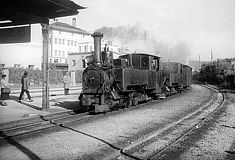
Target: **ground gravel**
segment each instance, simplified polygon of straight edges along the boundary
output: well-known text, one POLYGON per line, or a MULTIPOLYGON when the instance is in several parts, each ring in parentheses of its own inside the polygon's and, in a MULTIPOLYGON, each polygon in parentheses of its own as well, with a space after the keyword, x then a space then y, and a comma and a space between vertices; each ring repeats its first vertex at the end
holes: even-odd
POLYGON ((209 160, 222 159, 231 159, 235 160, 235 94, 227 94, 226 97, 228 99, 226 103, 224 104, 224 108, 219 111, 213 118, 209 123, 210 127, 208 125, 208 129, 201 139, 195 143, 193 147, 192 147, 184 154, 179 158, 182 159, 196 159, 194 160, 201 159, 209 160))
MULTIPOLYGON (((15 139, 13 144, 9 144, 0 148, 1 158, 4 159, 36 159, 40 156, 40 159, 100 159, 100 157, 107 155, 111 151, 119 149, 123 147, 127 144, 131 144, 135 140, 156 129, 160 128, 168 123, 172 123, 183 116, 197 109, 200 104, 207 102, 211 95, 209 90, 199 85, 194 85, 187 92, 173 98, 155 103, 151 105, 148 105, 134 109, 130 109, 99 116, 100 118, 80 124, 61 127, 61 130, 48 133, 40 132, 35 136, 31 136, 19 139, 15 139)), ((185 154, 178 158, 187 159, 189 156, 185 154)), ((6 143, 10 143, 8 139, 6 143)), ((228 129, 228 127, 222 127, 228 129)))
POLYGON ((226 101, 223 106, 212 118, 208 120, 206 124, 198 128, 188 136, 172 147, 158 159, 170 160, 174 159, 187 160, 235 160, 235 94, 228 93, 226 96, 226 101))

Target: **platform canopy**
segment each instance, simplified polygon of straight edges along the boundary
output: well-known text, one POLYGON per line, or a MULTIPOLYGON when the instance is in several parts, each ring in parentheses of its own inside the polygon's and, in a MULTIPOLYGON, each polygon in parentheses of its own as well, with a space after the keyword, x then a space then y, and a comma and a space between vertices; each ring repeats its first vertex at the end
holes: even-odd
POLYGON ((1 0, 0 5, 0 27, 12 26, 28 24, 41 23, 48 19, 53 19, 59 17, 69 16, 79 14, 78 10, 82 9, 86 9, 83 7, 69 0, 1 0))

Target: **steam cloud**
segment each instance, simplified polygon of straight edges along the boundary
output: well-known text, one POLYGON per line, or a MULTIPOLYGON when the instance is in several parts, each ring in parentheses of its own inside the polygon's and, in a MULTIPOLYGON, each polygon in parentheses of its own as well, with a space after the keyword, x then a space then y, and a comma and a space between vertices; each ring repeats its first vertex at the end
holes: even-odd
POLYGON ((96 32, 100 32, 104 34, 104 39, 110 41, 111 41, 122 46, 128 47, 130 53, 137 52, 144 53, 148 53, 160 56, 163 61, 179 62, 182 63, 186 64, 187 62, 187 58, 190 54, 190 51, 187 43, 182 41, 178 41, 174 43, 169 43, 158 40, 154 37, 152 36, 151 32, 145 30, 137 24, 138 25, 132 26, 127 26, 107 27, 105 26, 101 28, 96 30, 96 32))

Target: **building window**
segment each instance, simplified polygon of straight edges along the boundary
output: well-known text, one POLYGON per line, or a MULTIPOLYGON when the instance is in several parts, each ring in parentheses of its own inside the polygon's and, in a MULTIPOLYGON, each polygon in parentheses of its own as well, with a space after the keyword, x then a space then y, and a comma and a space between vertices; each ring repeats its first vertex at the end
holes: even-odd
POLYGON ((61 34, 61 31, 59 31, 59 34, 61 34))
POLYGON ((59 50, 58 56, 61 57, 61 51, 59 50))
POLYGON ((79 53, 81 53, 81 46, 79 46, 79 53))
POLYGON ((74 46, 76 46, 76 43, 78 42, 74 41, 74 46))
POLYGON ((68 42, 67 44, 69 47, 70 43, 70 40, 66 41, 68 42))
POLYGON ((57 55, 57 50, 53 51, 56 52, 54 54, 56 58, 57 55))
POLYGON ((90 46, 90 51, 92 51, 92 46, 90 46))
POLYGON ((65 57, 65 53, 66 52, 62 51, 62 57, 65 57))
POLYGON ((67 58, 65 61, 66 65, 68 62, 67 58))
POLYGON ((87 46, 84 46, 84 52, 87 52, 87 46))
POLYGON ((50 59, 50 63, 52 63, 52 59, 50 59))
POLYGON ((76 64, 76 60, 72 60, 72 66, 75 66, 76 64))
POLYGON ((57 44, 57 38, 55 38, 55 44, 57 44))
POLYGON ((58 59, 54 59, 54 63, 58 63, 59 62, 58 59))
POLYGON ((64 45, 65 44, 65 40, 63 38, 62 40, 62 44, 64 45))
POLYGON ((73 46, 73 40, 71 40, 71 46, 73 46))
POLYGON ((59 39, 59 44, 61 44, 61 39, 59 39))

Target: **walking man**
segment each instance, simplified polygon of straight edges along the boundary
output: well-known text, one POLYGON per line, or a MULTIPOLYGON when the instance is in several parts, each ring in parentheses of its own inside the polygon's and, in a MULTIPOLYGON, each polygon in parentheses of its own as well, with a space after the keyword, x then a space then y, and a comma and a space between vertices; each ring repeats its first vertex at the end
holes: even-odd
POLYGON ((25 71, 22 77, 21 82, 22 86, 21 91, 19 98, 19 102, 21 102, 22 97, 25 91, 27 95, 30 103, 31 102, 34 100, 31 100, 31 97, 29 93, 29 85, 30 81, 28 77, 28 72, 25 71))
POLYGON ((69 95, 70 79, 69 73, 68 71, 64 77, 63 76, 64 90, 64 95, 69 95))

